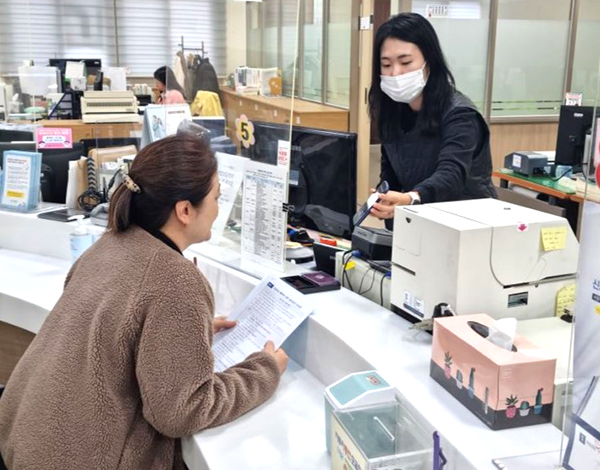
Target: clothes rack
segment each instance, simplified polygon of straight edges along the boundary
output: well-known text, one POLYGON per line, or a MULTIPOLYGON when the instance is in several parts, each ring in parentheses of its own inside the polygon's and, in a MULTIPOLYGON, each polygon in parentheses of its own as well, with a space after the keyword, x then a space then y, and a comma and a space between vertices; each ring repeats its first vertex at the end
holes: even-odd
POLYGON ((204 41, 201 42, 201 48, 189 47, 185 47, 184 38, 184 36, 181 36, 181 40, 180 44, 178 44, 179 47, 183 57, 185 57, 185 51, 193 51, 197 53, 200 52, 201 59, 205 59, 205 50, 204 41))

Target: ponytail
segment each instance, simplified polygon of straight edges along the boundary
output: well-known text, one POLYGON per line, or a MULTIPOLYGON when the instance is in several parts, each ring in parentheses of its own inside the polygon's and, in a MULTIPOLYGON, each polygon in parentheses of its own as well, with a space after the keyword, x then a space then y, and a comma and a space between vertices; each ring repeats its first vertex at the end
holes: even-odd
POLYGON ((124 232, 130 227, 131 223, 130 219, 132 198, 134 193, 129 190, 125 184, 121 184, 117 189, 111 198, 109 207, 108 230, 116 232, 124 232))

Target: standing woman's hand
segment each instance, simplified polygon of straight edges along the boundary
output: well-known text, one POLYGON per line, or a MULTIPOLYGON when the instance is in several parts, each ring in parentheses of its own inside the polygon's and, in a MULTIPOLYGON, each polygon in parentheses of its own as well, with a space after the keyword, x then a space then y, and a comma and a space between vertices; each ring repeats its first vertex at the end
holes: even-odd
POLYGON ((379 194, 380 202, 374 204, 371 210, 372 215, 381 219, 392 219, 394 216, 394 210, 396 206, 403 205, 410 205, 411 201, 411 197, 407 193, 403 193, 395 191, 387 191, 389 192, 379 194))

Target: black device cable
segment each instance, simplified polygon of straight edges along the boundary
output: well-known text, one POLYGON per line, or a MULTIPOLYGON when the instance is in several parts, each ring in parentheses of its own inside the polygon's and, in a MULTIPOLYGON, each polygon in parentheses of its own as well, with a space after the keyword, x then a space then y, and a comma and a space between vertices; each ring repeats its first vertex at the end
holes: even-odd
POLYGON ((359 295, 363 295, 371 291, 374 285, 376 275, 377 271, 375 268, 370 268, 370 271, 372 271, 372 276, 371 283, 368 289, 365 289, 367 290, 361 292, 362 283, 361 281, 361 286, 359 289, 359 295))
POLYGON ((361 279, 357 292, 360 296, 361 294, 363 285, 366 278, 368 274, 371 270, 372 268, 368 269, 366 269, 361 279))
POLYGON ((390 277, 391 279, 391 274, 388 270, 388 272, 382 276, 380 283, 380 305, 383 306, 383 284, 384 280, 386 277, 390 277))
POLYGON ((569 169, 563 172, 560 176, 556 177, 554 177, 548 172, 544 170, 544 173, 553 181, 557 181, 561 179, 561 178, 565 176, 569 173, 573 171, 573 170, 570 166, 569 169))
POLYGON ((350 290, 354 291, 348 275, 347 272, 347 265, 354 255, 353 254, 353 250, 348 250, 343 253, 342 258, 342 276, 341 274, 342 287, 344 287, 344 277, 348 283, 350 290), (349 253, 350 255, 347 260, 345 258, 349 253))

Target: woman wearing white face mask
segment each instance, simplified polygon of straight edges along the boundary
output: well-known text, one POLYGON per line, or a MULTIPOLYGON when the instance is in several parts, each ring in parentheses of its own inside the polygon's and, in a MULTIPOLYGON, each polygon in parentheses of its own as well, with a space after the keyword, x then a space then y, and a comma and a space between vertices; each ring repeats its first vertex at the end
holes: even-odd
POLYGON ((489 143, 489 130, 482 116, 468 98, 455 89, 454 79, 446 63, 435 32, 428 20, 415 13, 404 13, 393 17, 378 29, 375 40, 373 59, 373 79, 369 97, 371 118, 377 120, 382 146, 381 178, 389 183, 391 191, 380 196, 381 202, 374 205, 371 214, 383 219, 393 219, 395 206, 497 196, 491 180, 492 164, 489 143))

